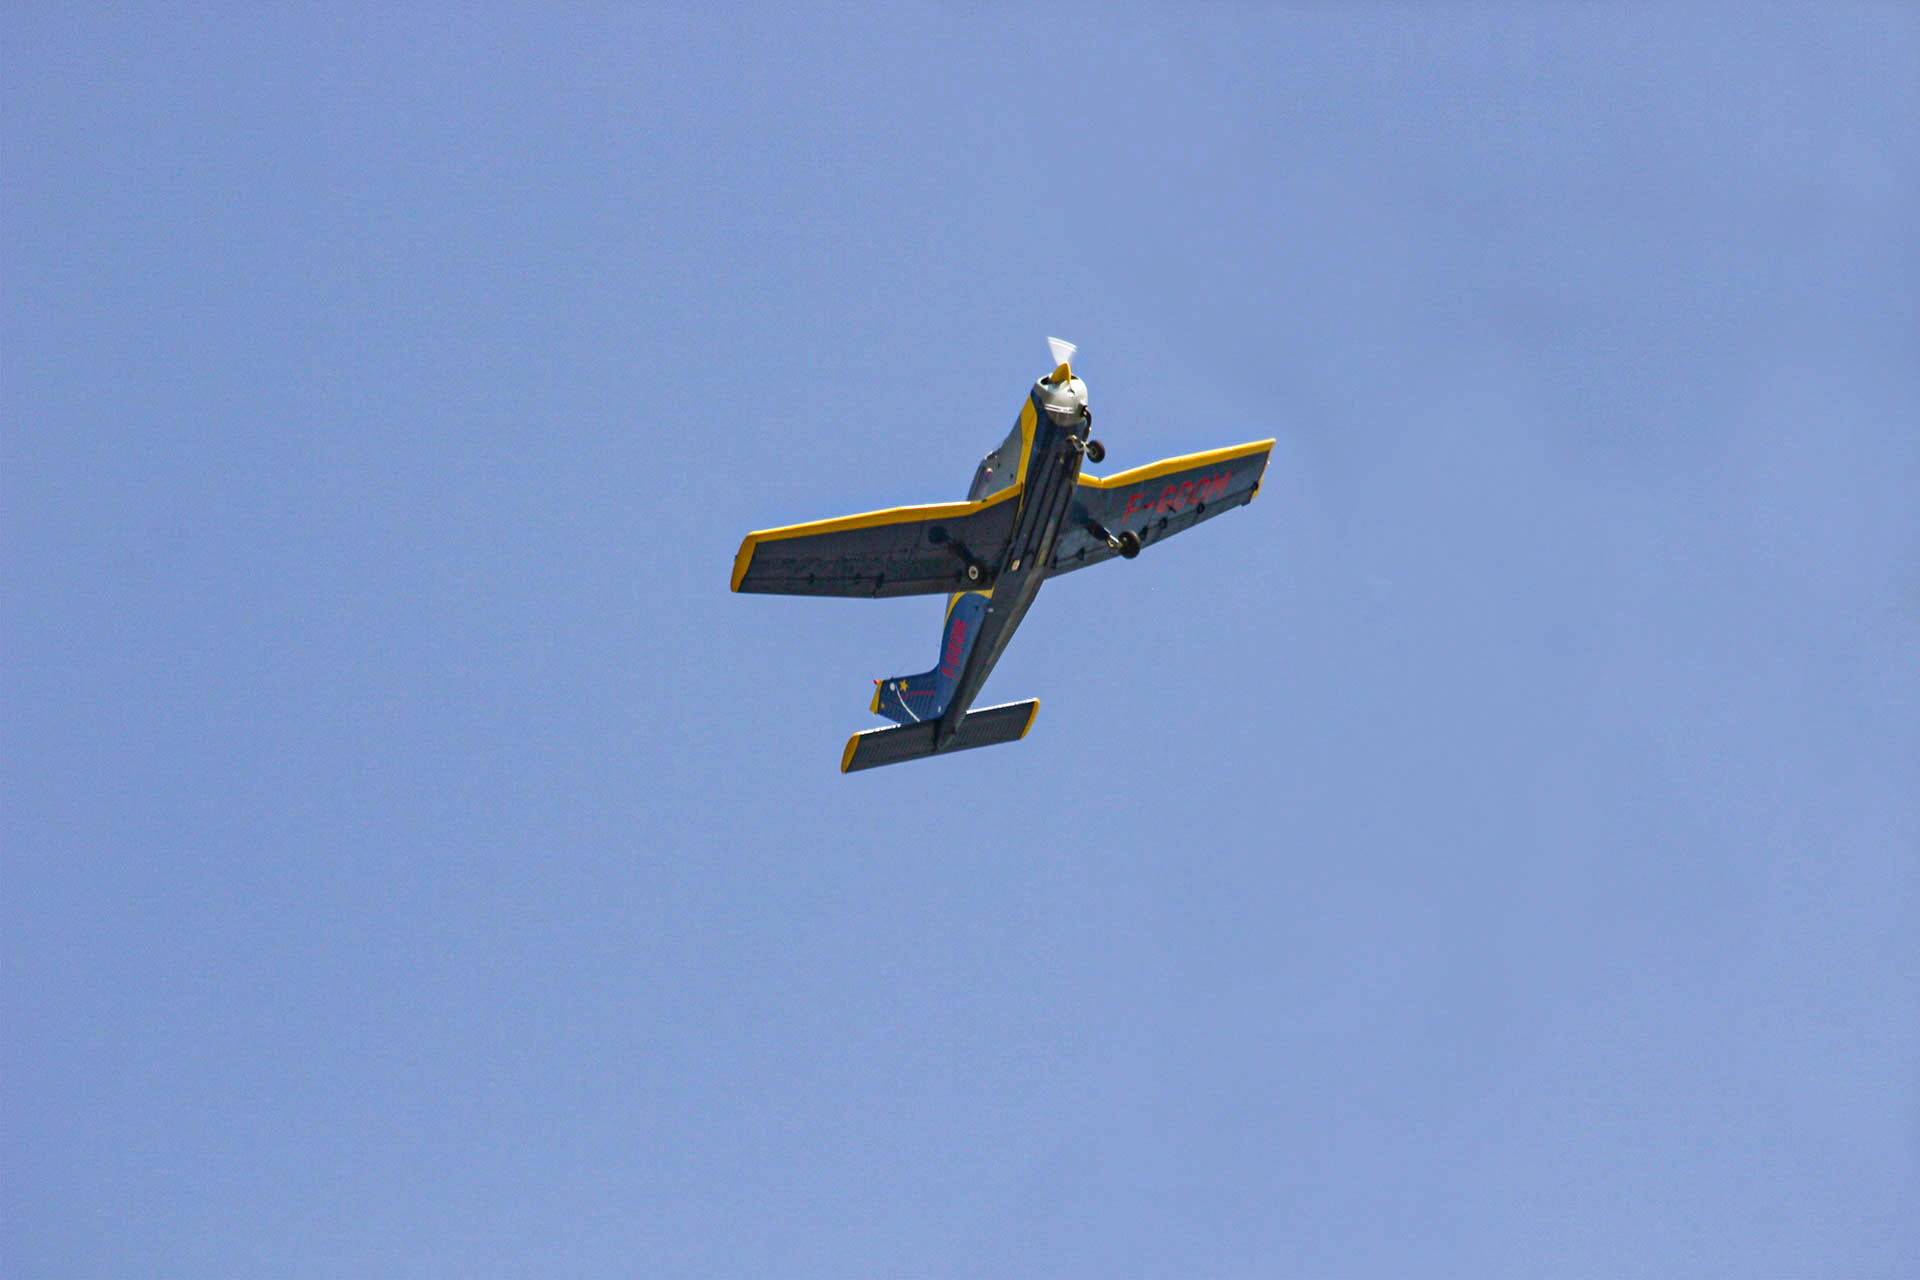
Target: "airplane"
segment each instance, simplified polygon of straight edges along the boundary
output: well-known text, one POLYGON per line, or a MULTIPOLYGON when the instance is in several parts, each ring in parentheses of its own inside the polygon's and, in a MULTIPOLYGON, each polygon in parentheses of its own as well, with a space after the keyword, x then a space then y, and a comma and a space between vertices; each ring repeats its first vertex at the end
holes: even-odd
POLYGON ((1038 699, 971 710, 974 699, 1047 579, 1119 556, 1130 560, 1150 545, 1254 499, 1275 442, 1272 438, 1168 459, 1102 478, 1081 472, 1083 461, 1102 462, 1105 448, 1092 437, 1086 385, 1070 368, 1076 345, 1049 337, 1055 368, 1034 383, 1009 435, 979 463, 965 502, 901 507, 748 533, 734 560, 730 587, 736 592, 873 598, 946 593, 947 603, 937 663, 930 671, 878 681, 869 708, 897 725, 854 734, 841 754, 842 773, 1023 739, 1037 714, 1038 699))

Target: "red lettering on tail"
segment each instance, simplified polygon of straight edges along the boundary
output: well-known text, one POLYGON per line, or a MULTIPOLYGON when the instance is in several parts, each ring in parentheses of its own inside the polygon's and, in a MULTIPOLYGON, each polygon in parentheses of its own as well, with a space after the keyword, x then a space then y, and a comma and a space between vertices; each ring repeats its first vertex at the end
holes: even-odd
POLYGON ((948 679, 957 679, 965 647, 966 625, 964 620, 956 619, 950 629, 941 672, 948 679))

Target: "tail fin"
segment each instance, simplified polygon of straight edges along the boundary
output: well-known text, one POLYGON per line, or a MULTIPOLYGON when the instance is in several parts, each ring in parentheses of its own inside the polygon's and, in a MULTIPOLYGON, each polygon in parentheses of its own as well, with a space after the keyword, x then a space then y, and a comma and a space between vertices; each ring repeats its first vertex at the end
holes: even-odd
POLYGON ((912 676, 897 676, 878 682, 870 709, 901 724, 912 725, 937 721, 946 709, 986 612, 989 592, 961 592, 950 597, 938 663, 932 670, 912 676))
MULTIPOLYGON (((853 734, 841 758, 843 774, 935 755, 934 741, 937 725, 933 720, 853 734)), ((964 717, 955 736, 944 749, 944 753, 1023 739, 1037 714, 1037 699, 974 710, 964 717)))

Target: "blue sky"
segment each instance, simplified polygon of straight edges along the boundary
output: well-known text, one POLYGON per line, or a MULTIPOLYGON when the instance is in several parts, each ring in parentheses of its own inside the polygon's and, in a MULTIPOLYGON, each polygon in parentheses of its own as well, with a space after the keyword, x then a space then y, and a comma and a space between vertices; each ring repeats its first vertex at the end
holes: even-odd
POLYGON ((1920 1265, 1920 351, 1919 26, 1909 8, 973 8, 858 9, 111 9, 16 12, 0 52, 0 519, 5 521, 0 1260, 9 1276, 1912 1276, 1920 1265), (835 770, 877 676, 929 665, 940 605, 733 597, 726 573, 746 529, 959 495, 1045 365, 1048 333, 1077 341, 1112 469, 1273 434, 1279 438, 1261 501, 1160 548, 1049 586, 983 696, 1043 701, 1024 743, 844 778, 835 770))

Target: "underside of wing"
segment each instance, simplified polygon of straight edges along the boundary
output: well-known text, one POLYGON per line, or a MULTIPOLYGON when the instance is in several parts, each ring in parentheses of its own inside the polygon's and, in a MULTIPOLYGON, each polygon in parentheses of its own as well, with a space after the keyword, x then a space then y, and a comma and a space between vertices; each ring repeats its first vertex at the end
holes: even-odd
POLYGON ((1145 546, 1251 501, 1257 492, 1275 441, 1270 439, 1168 459, 1107 477, 1080 475, 1073 505, 1056 543, 1051 569, 1056 575, 1116 556, 1105 535, 1131 533, 1145 546))
POLYGON ((969 586, 968 567, 974 565, 983 579, 997 564, 1011 536, 1021 487, 1015 486, 980 501, 903 507, 749 533, 736 554, 732 576, 733 591, 823 596, 885 597, 949 592, 969 586))

